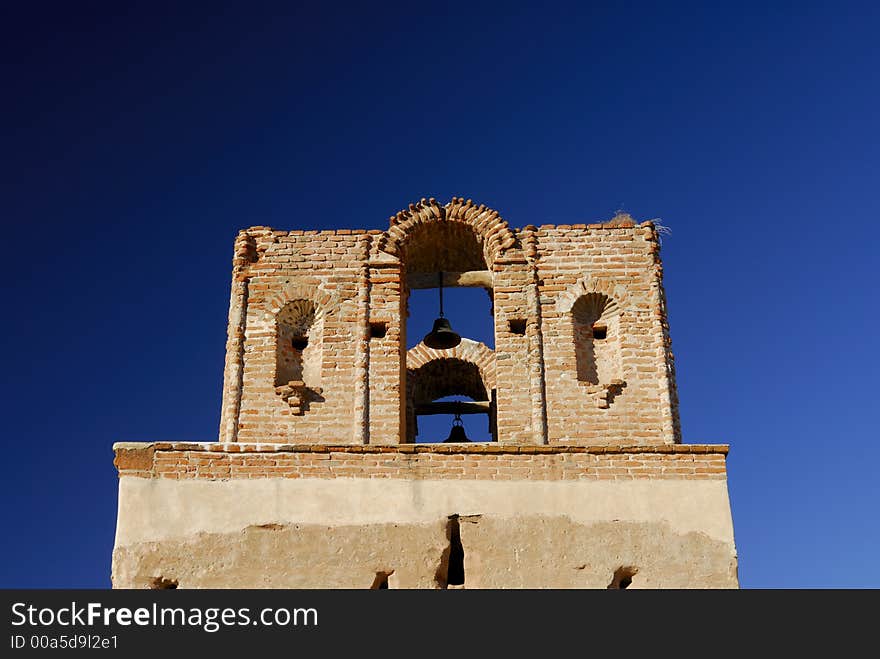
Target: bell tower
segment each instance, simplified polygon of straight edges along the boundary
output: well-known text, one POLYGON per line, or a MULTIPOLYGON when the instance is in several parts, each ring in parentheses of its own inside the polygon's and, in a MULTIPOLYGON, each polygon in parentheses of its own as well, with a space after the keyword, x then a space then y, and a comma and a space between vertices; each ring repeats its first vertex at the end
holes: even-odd
POLYGON ((455 197, 447 204, 425 199, 391 216, 387 230, 282 231, 260 226, 241 231, 235 241, 219 441, 199 443, 119 443, 114 446, 120 478, 118 525, 113 560, 115 587, 163 587, 406 588, 737 588, 737 564, 726 479, 726 445, 682 444, 656 226, 621 214, 604 223, 510 227, 495 210, 455 197), (484 289, 492 305, 493 347, 457 333, 443 311, 443 289, 463 286, 484 289), (408 349, 406 325, 411 290, 437 289, 440 312, 431 332, 408 349), (417 442, 420 417, 447 413, 457 416, 446 442, 417 442), (459 422, 467 413, 487 416, 490 441, 470 442, 459 422), (443 401, 453 394, 469 400, 443 401))

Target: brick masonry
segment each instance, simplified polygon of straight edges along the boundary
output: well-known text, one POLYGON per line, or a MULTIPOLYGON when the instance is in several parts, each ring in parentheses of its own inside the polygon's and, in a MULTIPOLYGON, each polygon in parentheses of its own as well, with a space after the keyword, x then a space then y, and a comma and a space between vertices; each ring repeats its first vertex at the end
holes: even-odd
POLYGON ((115 463, 121 475, 150 478, 225 480, 240 478, 337 478, 341 477, 427 479, 545 480, 724 479, 727 447, 722 445, 618 446, 575 447, 482 445, 420 445, 374 446, 326 445, 156 443, 152 444, 117 445, 115 463))
POLYGON ((413 391, 425 390, 413 378, 472 357, 477 373, 492 373, 496 434, 498 443, 543 445, 564 444, 599 445, 622 441, 634 445, 674 444, 681 441, 657 232, 651 222, 637 223, 623 214, 606 223, 510 228, 497 212, 458 198, 445 205, 425 200, 392 217, 388 231, 280 231, 258 226, 240 232, 235 244, 220 441, 386 445, 413 442, 415 434, 413 391), (496 347, 470 356, 429 354, 445 364, 425 365, 426 348, 420 344, 407 352, 406 328, 408 275, 438 271, 486 271, 491 278, 496 347), (296 332, 309 334, 298 363, 289 343, 296 332), (312 312, 310 328, 292 329, 305 307, 312 312), (607 335, 594 337, 594 321, 607 335))

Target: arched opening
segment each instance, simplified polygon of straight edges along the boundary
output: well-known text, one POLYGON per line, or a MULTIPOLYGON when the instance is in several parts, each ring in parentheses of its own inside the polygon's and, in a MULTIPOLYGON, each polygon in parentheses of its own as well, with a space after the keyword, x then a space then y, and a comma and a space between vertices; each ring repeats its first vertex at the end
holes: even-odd
POLYGON ((616 303, 602 293, 589 293, 580 297, 573 306, 571 312, 573 339, 578 380, 587 384, 607 384, 620 377, 619 336, 619 316, 616 303))
POLYGON ((407 286, 407 349, 417 345, 431 329, 439 311, 439 290, 442 280, 444 303, 444 314, 458 334, 494 346, 494 334, 492 276, 486 261, 482 244, 471 226, 457 222, 435 222, 421 225, 413 229, 406 243, 403 261, 407 286))
POLYGON ((407 374, 408 392, 408 442, 438 443, 448 439, 455 415, 460 415, 468 440, 476 442, 494 441, 496 433, 494 391, 486 382, 478 366, 474 363, 456 358, 442 358, 429 361, 416 369, 409 369, 407 374))
MULTIPOLYGON (((439 290, 442 286, 444 316, 463 341, 480 342, 483 350, 495 344, 492 274, 487 262, 482 239, 470 225, 455 221, 437 221, 421 224, 412 228, 403 247, 401 258, 404 269, 406 312, 406 347, 410 349, 420 345, 441 312, 439 290)), ((436 359, 408 371, 407 424, 405 436, 408 442, 442 442, 448 437, 456 414, 460 414, 468 438, 474 441, 494 441, 496 432, 492 386, 487 386, 477 365, 454 357, 450 348, 448 358, 436 359)))

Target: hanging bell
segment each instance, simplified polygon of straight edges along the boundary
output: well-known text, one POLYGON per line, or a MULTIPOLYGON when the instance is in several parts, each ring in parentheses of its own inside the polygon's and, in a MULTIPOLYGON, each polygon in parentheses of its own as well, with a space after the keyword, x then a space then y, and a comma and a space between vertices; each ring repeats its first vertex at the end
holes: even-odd
POLYGON ((466 435, 462 420, 460 414, 456 414, 448 438, 442 443, 462 443, 471 441, 466 435))
POLYGON ((434 322, 432 331, 424 337, 423 343, 430 348, 443 350, 453 348, 460 344, 462 337, 452 330, 451 325, 448 320, 444 317, 443 308, 443 273, 441 270, 438 274, 439 300, 439 316, 434 322))
POLYGON ((450 349, 460 344, 462 337, 452 330, 449 320, 444 317, 439 317, 434 322, 432 331, 424 337, 423 342, 427 347, 437 349, 450 349))

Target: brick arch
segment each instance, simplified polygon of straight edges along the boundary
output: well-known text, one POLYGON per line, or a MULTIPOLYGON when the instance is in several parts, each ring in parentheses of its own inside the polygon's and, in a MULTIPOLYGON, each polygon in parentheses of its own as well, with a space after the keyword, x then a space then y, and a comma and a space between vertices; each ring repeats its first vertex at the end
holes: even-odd
POLYGON ((437 222, 452 222, 467 226, 472 230, 482 249, 485 261, 490 270, 497 258, 517 243, 515 235, 507 223, 498 212, 483 205, 476 205, 472 201, 453 197, 449 203, 441 205, 433 198, 413 204, 390 218, 388 231, 379 239, 378 250, 400 259, 410 237, 417 228, 428 223, 437 222))
POLYGON ((296 281, 286 285, 266 300, 266 311, 274 319, 289 302, 296 300, 309 300, 315 305, 315 312, 316 320, 320 320, 324 317, 334 315, 338 307, 338 298, 322 289, 320 282, 296 281))
MULTIPOLYGON (((406 357, 406 389, 407 441, 414 441, 417 431, 417 423, 415 411, 418 394, 426 394, 431 400, 454 393, 470 396, 476 400, 484 397, 492 399, 492 390, 496 387, 495 353, 483 343, 463 338, 459 346, 448 350, 434 350, 421 343, 409 350, 406 357), (462 387, 456 392, 448 391, 444 382, 438 382, 435 388, 419 383, 420 376, 441 377, 451 371, 453 375, 461 380, 462 387)), ((490 416, 490 428, 493 423, 493 412, 490 416)))
POLYGON ((427 363, 441 359, 452 359, 473 364, 477 367, 488 392, 496 387, 495 358, 495 353, 483 343, 464 338, 462 338, 461 343, 452 349, 444 350, 438 350, 427 347, 424 343, 420 343, 408 351, 406 357, 406 366, 408 373, 414 373, 427 363))
POLYGON ((628 306, 628 297, 625 287, 619 284, 615 284, 601 277, 593 277, 586 275, 570 286, 557 297, 556 304, 557 310, 562 313, 571 312, 575 304, 582 298, 589 295, 600 295, 606 297, 605 308, 605 314, 612 316, 620 314, 628 306))
POLYGON ((453 395, 467 396, 475 400, 487 400, 491 398, 491 391, 487 386, 476 364, 456 358, 442 357, 431 361, 408 373, 410 384, 408 391, 412 404, 428 403, 442 397, 453 395))

